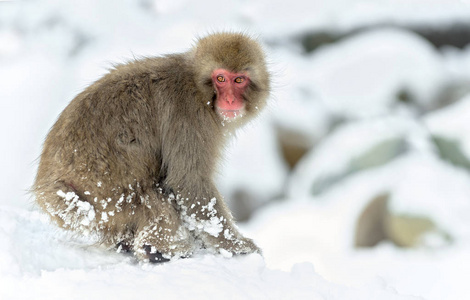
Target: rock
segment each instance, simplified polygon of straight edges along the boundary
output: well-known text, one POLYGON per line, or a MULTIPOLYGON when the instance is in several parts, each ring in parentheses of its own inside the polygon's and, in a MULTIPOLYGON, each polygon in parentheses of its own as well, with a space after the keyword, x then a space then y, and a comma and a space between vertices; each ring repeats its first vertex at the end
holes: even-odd
POLYGON ((389 239, 397 246, 409 248, 420 246, 424 243, 424 235, 437 231, 435 224, 427 217, 407 215, 388 215, 385 223, 386 233, 389 239))
POLYGON ((450 243, 452 239, 449 234, 440 229, 429 217, 409 214, 402 214, 392 213, 389 209, 390 194, 385 193, 374 197, 361 213, 357 221, 355 236, 355 247, 373 247, 383 241, 387 241, 391 242, 397 246, 406 248, 423 247, 432 247, 441 246, 450 243))
POLYGON ((455 165, 470 170, 470 161, 461 149, 460 141, 437 135, 433 135, 433 140, 438 150, 440 157, 445 160, 450 162, 455 165))
POLYGON ((278 129, 278 138, 280 145, 283 157, 285 161, 292 170, 297 163, 312 146, 306 141, 307 139, 301 133, 284 129, 278 129))
POLYGON ((385 227, 385 222, 388 213, 387 206, 389 195, 387 194, 383 194, 374 198, 364 210, 359 217, 357 224, 355 235, 355 247, 373 247, 382 241, 387 240, 387 233, 385 227))

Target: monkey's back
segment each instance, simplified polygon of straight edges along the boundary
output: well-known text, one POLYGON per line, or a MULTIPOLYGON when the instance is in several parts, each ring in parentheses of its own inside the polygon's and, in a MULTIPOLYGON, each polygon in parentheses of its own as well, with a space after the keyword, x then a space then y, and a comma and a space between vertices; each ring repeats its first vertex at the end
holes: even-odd
POLYGON ((164 128, 174 117, 176 104, 168 105, 172 93, 179 92, 166 89, 165 85, 172 86, 174 80, 181 80, 177 75, 182 63, 183 57, 175 57, 150 58, 119 66, 94 83, 74 98, 61 114, 47 136, 41 157, 34 187, 37 202, 44 209, 52 214, 61 209, 64 199, 56 196, 57 192, 74 192, 81 200, 91 203, 105 199, 116 201, 123 195, 138 197, 136 192, 154 189, 164 174, 161 161, 162 141, 164 128))
POLYGON ((45 141, 38 172, 37 180, 43 184, 47 181, 59 179, 72 179, 77 180, 77 176, 86 177, 90 180, 97 179, 88 177, 92 175, 108 175, 112 170, 114 179, 120 179, 128 175, 142 177, 142 166, 149 166, 156 159, 150 154, 158 148, 158 141, 152 128, 154 121, 152 117, 159 114, 155 111, 157 106, 152 104, 152 95, 149 74, 144 72, 139 73, 134 70, 122 70, 118 68, 93 84, 80 94, 67 106, 51 129, 45 141))

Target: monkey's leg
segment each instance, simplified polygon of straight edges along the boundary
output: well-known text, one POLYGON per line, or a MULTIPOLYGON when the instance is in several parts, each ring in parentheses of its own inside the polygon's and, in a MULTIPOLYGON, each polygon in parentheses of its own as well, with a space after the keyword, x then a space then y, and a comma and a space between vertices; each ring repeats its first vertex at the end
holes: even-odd
POLYGON ((178 214, 172 205, 167 201, 159 196, 158 202, 158 206, 145 207, 142 217, 137 215, 139 224, 135 235, 134 246, 134 251, 137 257, 142 260, 148 260, 152 262, 159 262, 166 261, 173 257, 186 257, 191 255, 194 249, 193 237, 189 231, 183 225, 178 214))
POLYGON ((55 182, 55 183, 37 187, 35 191, 37 203, 47 212, 58 225, 64 228, 80 232, 86 234, 96 230, 96 222, 95 217, 98 212, 96 211, 94 206, 87 200, 85 196, 78 191, 70 184, 60 181, 55 182))
POLYGON ((97 190, 81 186, 76 187, 63 181, 57 181, 50 184, 35 187, 36 199, 39 205, 46 211, 59 226, 76 232, 83 235, 92 234, 99 238, 101 243, 109 247, 113 247, 118 243, 117 250, 126 252, 131 249, 133 240, 133 234, 135 226, 135 222, 129 214, 131 210, 130 204, 124 203, 124 194, 117 194, 109 192, 110 189, 102 187, 97 190))

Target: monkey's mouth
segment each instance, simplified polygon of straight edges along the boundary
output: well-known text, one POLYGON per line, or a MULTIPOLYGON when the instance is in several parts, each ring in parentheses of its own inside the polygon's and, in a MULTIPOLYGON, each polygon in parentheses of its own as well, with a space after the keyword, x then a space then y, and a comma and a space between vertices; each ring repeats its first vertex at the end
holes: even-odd
POLYGON ((245 109, 243 108, 238 110, 234 110, 220 109, 220 108, 217 110, 220 116, 225 120, 229 121, 234 120, 240 118, 244 115, 245 111, 245 109))

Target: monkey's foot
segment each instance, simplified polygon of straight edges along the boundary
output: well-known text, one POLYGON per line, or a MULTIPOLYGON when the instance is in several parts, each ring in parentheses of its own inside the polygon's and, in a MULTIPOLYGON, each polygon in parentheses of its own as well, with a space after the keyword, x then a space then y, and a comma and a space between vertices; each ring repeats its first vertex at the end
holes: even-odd
POLYGON ((116 252, 121 253, 127 253, 131 251, 132 250, 132 246, 127 242, 125 241, 123 241, 116 244, 115 249, 116 247, 116 252))
MULTIPOLYGON (((156 247, 150 245, 146 245, 142 246, 138 251, 133 251, 134 247, 130 244, 124 241, 118 243, 115 248, 118 253, 129 253, 133 252, 138 258, 139 260, 143 260, 148 261, 152 263, 160 263, 170 261, 170 257, 177 256, 174 253, 165 255, 162 252, 158 251, 156 247)), ((187 257, 185 256, 181 255, 181 257, 187 257)))
POLYGON ((144 245, 142 248, 135 251, 135 254, 139 260, 146 261, 153 263, 158 263, 167 262, 174 258, 182 258, 189 257, 192 253, 192 247, 186 247, 183 249, 177 247, 173 245, 172 250, 163 251, 154 246, 148 245, 144 245))
POLYGON ((178 241, 166 243, 159 242, 161 243, 156 243, 154 239, 154 243, 150 243, 146 242, 141 246, 134 246, 135 254, 139 260, 154 262, 165 262, 170 260, 173 258, 183 258, 188 257, 193 254, 194 249, 194 245, 188 241, 178 241))
POLYGON ((153 247, 149 245, 145 245, 143 248, 143 249, 145 252, 146 260, 147 258, 149 262, 154 263, 161 263, 170 261, 170 259, 163 256, 163 254, 159 252, 153 247))

